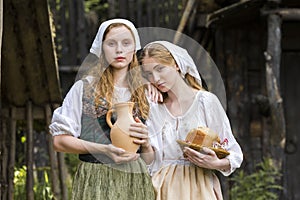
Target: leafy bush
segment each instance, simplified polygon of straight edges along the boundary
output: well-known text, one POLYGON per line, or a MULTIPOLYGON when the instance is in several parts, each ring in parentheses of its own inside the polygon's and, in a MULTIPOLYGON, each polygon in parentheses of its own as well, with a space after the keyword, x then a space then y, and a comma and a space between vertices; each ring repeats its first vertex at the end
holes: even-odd
MULTIPOLYGON (((40 200, 49 200, 53 199, 53 195, 51 189, 51 185, 49 180, 47 171, 49 171, 45 168, 41 168, 43 169, 38 169, 43 171, 44 179, 43 181, 38 182, 37 178, 35 178, 34 183, 34 189, 33 187, 35 199, 40 200)), ((26 166, 21 166, 23 167, 17 168, 15 169, 14 176, 14 199, 24 199, 26 196, 26 166)))
POLYGON ((26 166, 23 166, 18 169, 15 168, 14 175, 14 198, 16 199, 20 199, 26 197, 26 166))
POLYGON ((248 175, 242 170, 237 173, 231 180, 233 183, 230 193, 231 199, 238 200, 274 200, 279 199, 278 193, 282 188, 277 182, 281 176, 281 174, 274 164, 271 158, 267 158, 257 165, 256 171, 248 175))

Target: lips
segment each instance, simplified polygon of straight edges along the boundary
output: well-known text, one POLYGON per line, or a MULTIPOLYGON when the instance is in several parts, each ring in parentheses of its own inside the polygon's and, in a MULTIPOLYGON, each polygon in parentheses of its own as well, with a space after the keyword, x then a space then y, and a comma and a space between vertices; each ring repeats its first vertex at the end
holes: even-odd
POLYGON ((157 83, 157 85, 156 83, 157 87, 163 87, 164 85, 164 83, 157 83))
POLYGON ((125 57, 116 57, 115 60, 117 61, 121 61, 125 60, 125 57))

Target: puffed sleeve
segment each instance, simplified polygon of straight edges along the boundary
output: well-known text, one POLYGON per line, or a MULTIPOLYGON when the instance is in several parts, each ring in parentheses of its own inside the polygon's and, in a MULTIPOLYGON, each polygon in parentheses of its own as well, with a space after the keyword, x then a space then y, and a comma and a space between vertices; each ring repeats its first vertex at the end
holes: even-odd
POLYGON ((207 124, 207 126, 219 134, 221 141, 223 141, 227 138, 228 144, 226 148, 230 153, 226 158, 229 160, 231 168, 229 171, 220 171, 224 176, 228 176, 238 168, 240 167, 243 160, 243 154, 240 146, 233 135, 231 127, 230 122, 226 114, 226 113, 217 97, 213 94, 209 92, 205 92, 205 94, 202 102, 204 106, 205 113, 207 124))
POLYGON ((159 170, 162 164, 162 137, 161 132, 162 127, 160 122, 162 121, 161 116, 162 116, 159 110, 159 106, 160 107, 157 103, 152 103, 151 101, 150 106, 150 112, 149 117, 146 122, 146 124, 148 128, 150 144, 154 148, 155 154, 155 158, 153 162, 149 165, 148 164, 148 168, 150 175, 152 175, 158 170, 159 170))
POLYGON ((50 126, 49 125, 50 132, 53 136, 65 134, 69 134, 75 136, 73 137, 78 137, 80 136, 81 128, 81 124, 82 104, 83 86, 83 82, 84 81, 80 80, 75 83, 74 84, 67 94, 63 102, 62 106, 56 109, 53 113, 52 120, 50 126))

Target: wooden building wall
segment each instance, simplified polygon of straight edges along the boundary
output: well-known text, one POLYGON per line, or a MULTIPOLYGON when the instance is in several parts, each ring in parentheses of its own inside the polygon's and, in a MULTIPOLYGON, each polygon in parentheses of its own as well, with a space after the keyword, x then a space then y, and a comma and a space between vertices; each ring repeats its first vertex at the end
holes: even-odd
POLYGON ((286 199, 300 199, 300 193, 299 189, 300 185, 297 174, 300 174, 300 167, 299 169, 300 161, 299 143, 300 139, 300 125, 298 121, 300 118, 300 103, 299 105, 300 93, 300 38, 298 37, 300 33, 300 21, 297 22, 294 21, 290 22, 284 22, 282 26, 283 34, 282 47, 283 53, 282 51, 281 84, 281 91, 282 93, 285 111, 286 125, 286 141, 285 152, 286 162, 284 174, 284 186, 286 189, 285 195, 286 199))
MULTIPOLYGON (((273 127, 268 99, 266 84, 266 67, 264 54, 267 48, 268 30, 266 16, 258 16, 257 18, 235 23, 223 23, 226 25, 214 27, 215 33, 213 52, 214 58, 222 74, 226 86, 227 102, 227 112, 232 124, 233 131, 242 147, 244 154, 244 160, 242 168, 248 171, 252 171, 255 165, 264 158, 262 157, 273 156, 270 145, 270 139, 273 127)), ((284 152, 282 171, 283 175, 282 182, 283 189, 280 199, 289 200, 300 199, 300 193, 297 189, 300 185, 298 178, 295 174, 299 174, 299 167, 300 162, 298 142, 300 126, 297 122, 300 116, 300 104, 297 103, 300 94, 300 90, 299 86, 300 82, 300 40, 298 36, 300 32, 300 22, 294 21, 283 21, 281 29, 282 31, 282 51, 280 69, 280 77, 281 95, 283 100, 286 129, 284 152)), ((283 145, 278 143, 278 147, 283 145)))

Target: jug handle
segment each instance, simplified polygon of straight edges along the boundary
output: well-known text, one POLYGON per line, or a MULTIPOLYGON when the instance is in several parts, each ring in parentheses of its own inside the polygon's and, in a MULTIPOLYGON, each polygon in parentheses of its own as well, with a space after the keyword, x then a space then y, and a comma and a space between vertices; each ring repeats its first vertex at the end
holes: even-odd
POLYGON ((106 121, 110 128, 114 127, 113 126, 112 122, 111 121, 112 111, 113 113, 114 109, 110 109, 110 111, 109 109, 106 115, 106 121))

